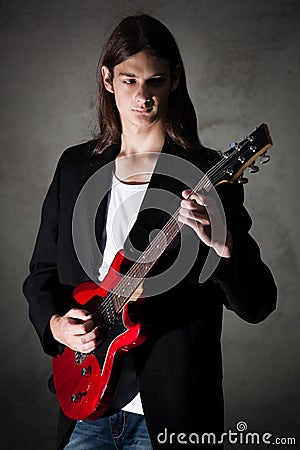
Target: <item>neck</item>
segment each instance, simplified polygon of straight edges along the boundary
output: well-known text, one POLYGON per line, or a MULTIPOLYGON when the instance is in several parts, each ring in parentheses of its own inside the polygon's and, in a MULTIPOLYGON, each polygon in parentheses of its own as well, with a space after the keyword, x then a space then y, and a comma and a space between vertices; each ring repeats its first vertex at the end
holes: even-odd
POLYGON ((165 139, 165 131, 162 125, 156 124, 159 126, 148 127, 145 129, 136 128, 124 129, 121 136, 121 152, 120 152, 123 156, 153 152, 160 152, 163 146, 165 139))
POLYGON ((136 131, 131 129, 129 130, 124 128, 121 136, 121 148, 115 162, 115 172, 118 178, 124 182, 131 183, 144 183, 149 181, 154 168, 165 141, 165 133, 162 128, 156 127, 148 127, 146 131, 140 128, 136 131))

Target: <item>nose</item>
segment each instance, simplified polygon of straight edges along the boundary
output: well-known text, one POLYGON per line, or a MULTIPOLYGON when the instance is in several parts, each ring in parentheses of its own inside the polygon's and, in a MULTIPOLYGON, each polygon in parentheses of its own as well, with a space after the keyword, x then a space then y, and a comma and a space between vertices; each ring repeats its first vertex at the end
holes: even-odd
POLYGON ((152 98, 151 92, 150 92, 149 88, 146 83, 142 83, 138 85, 135 95, 135 99, 140 105, 144 105, 150 103, 152 98))

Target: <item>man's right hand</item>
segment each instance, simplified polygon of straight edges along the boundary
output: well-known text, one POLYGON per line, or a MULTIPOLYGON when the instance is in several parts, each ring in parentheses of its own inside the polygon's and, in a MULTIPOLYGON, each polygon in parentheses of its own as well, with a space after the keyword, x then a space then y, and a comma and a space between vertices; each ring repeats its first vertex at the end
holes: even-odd
POLYGON ((84 353, 88 353, 94 350, 99 343, 96 338, 99 334, 99 327, 96 327, 92 319, 92 314, 85 310, 73 308, 63 316, 53 315, 50 320, 50 328, 54 339, 70 348, 70 349, 84 353))

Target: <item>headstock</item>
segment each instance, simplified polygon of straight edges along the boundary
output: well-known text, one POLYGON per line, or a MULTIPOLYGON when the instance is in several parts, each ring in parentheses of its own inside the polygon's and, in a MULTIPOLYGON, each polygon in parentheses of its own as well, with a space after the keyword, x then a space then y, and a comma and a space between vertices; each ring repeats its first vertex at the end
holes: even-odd
POLYGON ((250 172, 255 173, 259 171, 259 167, 253 163, 257 160, 261 164, 267 163, 270 159, 270 155, 267 155, 267 151, 273 144, 268 127, 264 122, 251 133, 238 143, 232 144, 230 148, 223 153, 223 157, 219 163, 212 169, 212 174, 209 174, 211 181, 215 186, 226 181, 232 183, 236 180, 241 183, 246 183, 249 181, 242 175, 248 166, 250 172))

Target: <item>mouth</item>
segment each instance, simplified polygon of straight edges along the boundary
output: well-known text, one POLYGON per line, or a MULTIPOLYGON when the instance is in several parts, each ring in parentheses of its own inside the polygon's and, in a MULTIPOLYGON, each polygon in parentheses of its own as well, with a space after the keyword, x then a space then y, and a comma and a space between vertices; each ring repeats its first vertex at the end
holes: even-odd
POLYGON ((133 108, 133 112, 139 115, 147 115, 151 112, 153 108, 151 107, 149 108, 142 108, 144 109, 137 108, 133 108))

